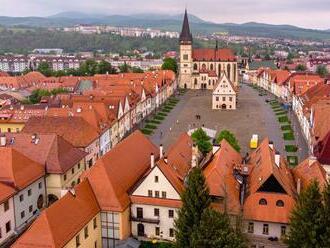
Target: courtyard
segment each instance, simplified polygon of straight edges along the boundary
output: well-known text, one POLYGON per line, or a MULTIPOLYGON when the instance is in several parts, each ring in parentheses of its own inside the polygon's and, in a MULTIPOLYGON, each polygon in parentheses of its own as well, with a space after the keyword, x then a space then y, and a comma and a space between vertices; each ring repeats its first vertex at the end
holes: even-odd
MULTIPOLYGON (((190 129, 204 126, 205 128, 215 129, 218 133, 222 130, 226 129, 234 133, 240 144, 242 155, 252 150, 249 147, 250 140, 253 134, 258 134, 260 143, 266 137, 273 141, 276 148, 280 153, 286 155, 285 148, 285 143, 283 139, 283 135, 276 117, 268 103, 265 102, 265 97, 259 96, 256 90, 243 84, 240 89, 238 100, 237 110, 211 110, 211 91, 203 90, 196 91, 192 90, 186 92, 185 94, 178 97, 180 100, 173 110, 167 116, 157 128, 150 137, 155 144, 163 144, 165 149, 177 139, 181 133, 186 132, 190 129), (196 119, 196 115, 200 115, 200 119, 196 119)), ((299 149, 297 154, 300 162, 308 156, 307 145, 303 138, 299 137, 300 130, 296 130, 297 144, 299 149)))

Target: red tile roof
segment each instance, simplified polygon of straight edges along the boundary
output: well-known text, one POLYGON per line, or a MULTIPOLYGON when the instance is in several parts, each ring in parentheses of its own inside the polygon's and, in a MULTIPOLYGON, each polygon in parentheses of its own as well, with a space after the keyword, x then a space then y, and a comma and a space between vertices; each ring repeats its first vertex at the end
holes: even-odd
POLYGON ((22 154, 16 150, 12 148, 6 147, 0 147, 0 155, 1 159, 0 168, 1 173, 0 176, 0 181, 7 184, 19 189, 20 190, 24 188, 37 180, 45 175, 45 171, 43 165, 40 164, 30 159, 22 154))
POLYGON ((51 247, 55 248, 64 247, 68 242, 74 238, 77 233, 81 231, 83 227, 97 215, 101 211, 98 205, 94 194, 88 181, 84 180, 74 188, 74 195, 69 192, 62 198, 43 211, 41 214, 22 236, 14 243, 13 248, 42 247, 51 247))
POLYGON ((193 54, 192 56, 194 61, 236 61, 236 59, 232 50, 230 49, 218 49, 218 50, 206 48, 202 48, 198 49, 193 49, 193 54))
POLYGON ((15 189, 1 182, 0 183, 0 205, 14 195, 16 191, 15 190, 15 189))
POLYGON ((130 199, 132 203, 139 204, 151 205, 155 206, 159 206, 175 208, 180 208, 182 204, 181 200, 169 199, 160 198, 156 198, 140 196, 130 196, 130 199))
POLYGON ((96 163, 83 177, 87 177, 91 184, 99 204, 102 210, 115 211, 121 212, 127 208, 130 202, 128 194, 129 189, 150 169, 150 154, 154 153, 156 159, 159 155, 159 149, 153 144, 139 131, 135 131, 135 132, 123 140, 107 153, 99 159, 96 163))
POLYGON ((314 150, 314 154, 317 158, 320 163, 326 165, 330 165, 330 129, 328 133, 322 140, 321 139, 315 147, 314 150))

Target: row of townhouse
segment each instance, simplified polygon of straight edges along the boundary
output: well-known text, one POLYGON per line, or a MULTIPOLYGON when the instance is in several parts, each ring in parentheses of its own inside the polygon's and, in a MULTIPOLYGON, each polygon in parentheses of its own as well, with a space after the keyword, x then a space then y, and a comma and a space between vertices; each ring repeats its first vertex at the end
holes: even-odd
MULTIPOLYGON (((126 247, 122 244, 132 236, 138 239, 156 239, 170 241, 175 240, 174 221, 182 204, 180 196, 185 187, 184 181, 190 170, 196 166, 202 167, 212 198, 212 207, 221 212, 225 211, 232 217, 233 225, 243 216, 244 230, 251 240, 251 247, 282 247, 281 242, 269 241, 269 237, 284 238, 289 230, 289 217, 298 195, 314 178, 323 186, 326 182, 326 173, 319 161, 312 157, 305 160, 293 170, 288 167, 287 163, 275 149, 274 145, 266 138, 254 152, 243 158, 224 139, 220 144, 216 144, 208 156, 203 157, 189 135, 184 133, 166 151, 162 145, 157 147, 139 131, 135 131, 98 160, 93 167, 82 175, 80 184, 51 206, 43 211, 39 217, 12 247, 34 247, 38 246, 65 247, 126 247), (38 237, 53 237, 42 239, 38 237)), ((327 157, 320 148, 322 156, 327 157)))
POLYGON ((251 78, 251 82, 256 85, 268 91, 274 95, 280 98, 284 101, 289 102, 293 102, 295 97, 305 93, 308 89, 318 84, 324 83, 326 81, 317 74, 309 73, 291 73, 286 70, 275 70, 267 68, 260 68, 251 78))

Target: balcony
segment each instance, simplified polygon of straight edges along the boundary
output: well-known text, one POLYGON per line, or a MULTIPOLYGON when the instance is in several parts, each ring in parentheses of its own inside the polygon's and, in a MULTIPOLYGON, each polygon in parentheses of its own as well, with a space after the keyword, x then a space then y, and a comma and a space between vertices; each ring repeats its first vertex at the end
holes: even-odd
POLYGON ((143 223, 156 224, 158 225, 160 222, 159 218, 146 218, 144 217, 140 218, 132 216, 131 217, 131 221, 139 222, 143 223))

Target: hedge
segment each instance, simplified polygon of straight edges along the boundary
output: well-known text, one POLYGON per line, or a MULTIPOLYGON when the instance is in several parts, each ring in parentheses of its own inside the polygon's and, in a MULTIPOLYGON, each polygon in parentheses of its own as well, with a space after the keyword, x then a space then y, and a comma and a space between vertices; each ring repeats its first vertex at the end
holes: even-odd
POLYGON ((278 121, 282 123, 285 122, 289 122, 289 120, 287 116, 280 116, 279 118, 278 116, 278 121))
POLYGON ((296 166, 298 163, 298 157, 296 156, 287 156, 287 160, 290 166, 296 166))
POLYGON ((286 145, 285 148, 286 152, 297 152, 298 148, 297 146, 293 145, 286 145))
POLYGON ((149 129, 143 128, 141 131, 143 134, 150 135, 154 132, 153 131, 149 129))
POLYGON ((167 113, 163 112, 158 112, 157 115, 162 116, 167 116, 167 113))
POLYGON ((275 112, 275 115, 279 116, 287 114, 287 112, 286 111, 282 111, 280 112, 275 112))
POLYGON ((283 136, 284 140, 294 140, 295 138, 293 133, 291 132, 286 132, 288 133, 283 133, 283 136))
POLYGON ((157 120, 151 120, 150 123, 157 124, 161 124, 161 121, 157 120))
POLYGON ((291 125, 283 125, 282 127, 281 125, 281 130, 285 131, 289 131, 290 130, 291 132, 292 128, 291 125))
POLYGON ((155 129, 158 127, 156 125, 148 124, 145 126, 145 128, 150 129, 155 129))
POLYGON ((161 121, 165 119, 165 117, 163 116, 155 115, 154 118, 156 120, 161 120, 161 121))

